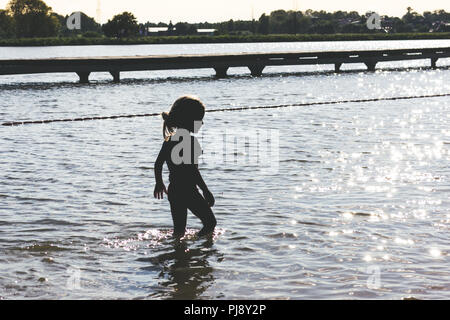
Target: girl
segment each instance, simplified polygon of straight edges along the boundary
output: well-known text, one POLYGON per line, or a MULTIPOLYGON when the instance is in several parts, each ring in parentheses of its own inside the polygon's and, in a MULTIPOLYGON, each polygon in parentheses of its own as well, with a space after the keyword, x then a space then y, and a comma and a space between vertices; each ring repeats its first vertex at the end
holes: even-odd
POLYGON ((212 233, 216 225, 216 220, 211 208, 215 204, 215 199, 207 187, 198 169, 198 157, 201 153, 200 146, 197 139, 189 133, 197 133, 203 123, 203 119, 205 112, 205 106, 198 98, 191 96, 183 96, 175 101, 169 112, 162 112, 164 142, 154 165, 156 182, 154 193, 155 198, 162 199, 165 192, 168 196, 174 227, 173 237, 179 238, 184 237, 187 219, 187 208, 203 222, 203 228, 199 231, 198 236, 204 236, 212 233), (162 178, 162 168, 165 161, 169 170, 169 186, 167 191, 162 178), (202 190, 203 196, 199 193, 198 187, 202 190), (180 149, 182 145, 186 147, 180 149))

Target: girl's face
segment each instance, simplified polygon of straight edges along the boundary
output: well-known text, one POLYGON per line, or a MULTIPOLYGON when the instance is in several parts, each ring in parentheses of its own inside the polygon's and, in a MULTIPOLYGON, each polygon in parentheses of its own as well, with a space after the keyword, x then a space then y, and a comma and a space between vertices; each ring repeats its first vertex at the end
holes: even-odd
POLYGON ((194 120, 193 127, 191 131, 194 133, 198 133, 203 124, 203 120, 194 120))

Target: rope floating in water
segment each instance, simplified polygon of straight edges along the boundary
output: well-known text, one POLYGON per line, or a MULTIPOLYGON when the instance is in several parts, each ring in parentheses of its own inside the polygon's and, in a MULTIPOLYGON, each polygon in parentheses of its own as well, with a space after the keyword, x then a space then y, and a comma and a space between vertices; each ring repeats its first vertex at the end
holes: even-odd
MULTIPOLYGON (((418 99, 450 96, 450 93, 446 93, 442 94, 425 95, 411 96, 389 97, 381 98, 346 100, 328 101, 304 103, 286 104, 279 105, 259 106, 238 107, 232 108, 225 108, 206 110, 206 112, 245 111, 246 110, 270 109, 305 106, 326 105, 333 104, 356 103, 361 103, 383 101, 418 99)), ((127 118, 150 117, 160 116, 160 113, 150 113, 146 114, 134 114, 124 115, 104 116, 90 117, 66 119, 35 120, 31 121, 8 122, 2 123, 2 126, 17 126, 35 124, 43 124, 61 122, 75 122, 88 121, 114 119, 127 118)))

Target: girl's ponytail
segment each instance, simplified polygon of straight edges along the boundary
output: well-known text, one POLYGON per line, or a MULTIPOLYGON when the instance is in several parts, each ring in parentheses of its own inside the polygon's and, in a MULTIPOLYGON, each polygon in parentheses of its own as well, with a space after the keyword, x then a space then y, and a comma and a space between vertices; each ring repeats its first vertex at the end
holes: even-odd
POLYGON ((164 140, 166 140, 167 141, 169 136, 174 132, 173 124, 171 123, 170 114, 167 112, 162 112, 162 114, 161 115, 164 121, 163 124, 163 134, 164 140))

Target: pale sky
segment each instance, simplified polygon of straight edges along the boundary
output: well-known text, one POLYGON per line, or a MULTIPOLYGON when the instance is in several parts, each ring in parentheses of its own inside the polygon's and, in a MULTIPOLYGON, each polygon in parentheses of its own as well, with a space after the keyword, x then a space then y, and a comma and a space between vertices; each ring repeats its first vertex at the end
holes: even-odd
MULTIPOLYGON (((363 13, 370 11, 374 11, 382 15, 401 16, 405 13, 408 6, 420 13, 440 9, 450 12, 450 0, 330 0, 199 0, 101 0, 101 22, 104 23, 114 15, 126 11, 132 12, 137 18, 139 22, 167 22, 171 19, 173 23, 182 21, 191 22, 212 22, 225 21, 231 19, 237 20, 239 19, 248 20, 252 19, 252 10, 254 18, 258 19, 262 13, 269 13, 274 10, 279 9, 290 10, 295 8, 302 11, 308 9, 323 10, 331 12, 339 10, 348 11, 356 11, 363 13)), ((81 11, 96 19, 97 0, 43 0, 56 12, 63 15, 77 11, 81 11)), ((9 0, 0 0, 0 8, 5 8, 9 0)))

